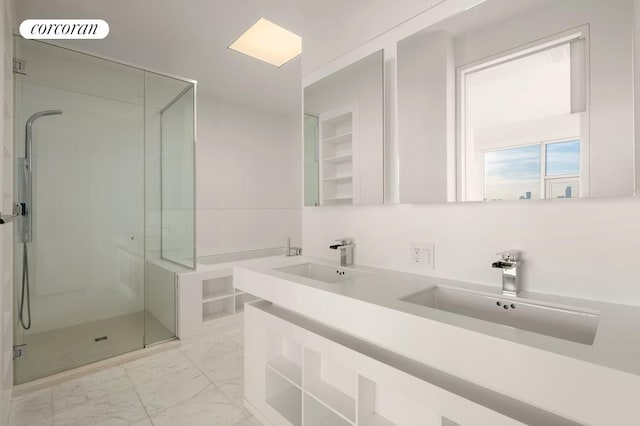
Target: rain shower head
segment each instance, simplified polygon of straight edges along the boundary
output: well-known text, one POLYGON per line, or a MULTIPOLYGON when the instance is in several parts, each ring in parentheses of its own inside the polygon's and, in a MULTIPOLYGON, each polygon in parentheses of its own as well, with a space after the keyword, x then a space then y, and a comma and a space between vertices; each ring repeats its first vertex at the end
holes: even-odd
POLYGON ((25 129, 25 159, 29 162, 31 155, 31 146, 32 140, 31 136, 33 123, 38 119, 45 116, 54 115, 59 115, 64 112, 61 110, 45 110, 35 113, 30 116, 26 122, 25 129))

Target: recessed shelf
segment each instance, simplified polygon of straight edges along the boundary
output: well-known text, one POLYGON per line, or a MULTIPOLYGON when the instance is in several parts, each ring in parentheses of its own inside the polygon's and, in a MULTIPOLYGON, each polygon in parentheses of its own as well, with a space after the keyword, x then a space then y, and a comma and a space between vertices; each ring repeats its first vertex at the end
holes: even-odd
POLYGON ((347 162, 352 161, 352 154, 347 154, 343 155, 340 155, 323 159, 324 163, 336 163, 347 162))
POLYGON ((356 390, 355 386, 356 380, 355 372, 350 367, 346 367, 329 358, 305 347, 304 352, 304 383, 303 390, 321 403, 325 405, 347 421, 354 423, 356 418, 356 399, 355 401, 356 390))
POLYGON ((294 426, 300 426, 302 423, 302 391, 271 370, 267 368, 265 386, 266 401, 270 406, 290 423, 294 426))
POLYGON ((279 357, 272 360, 266 365, 273 371, 282 376, 296 386, 300 387, 302 382, 302 370, 300 366, 289 360, 283 357, 279 357))
POLYGON ((232 295, 234 294, 233 279, 232 272, 230 274, 202 281, 202 294, 203 300, 218 297, 223 296, 223 293, 232 295))
POLYGON ((319 380, 309 384, 305 384, 305 391, 334 410, 342 416, 352 422, 355 422, 355 399, 351 397, 329 384, 320 380, 319 380))
POLYGON ((354 424, 354 422, 347 421, 328 408, 313 397, 305 393, 304 400, 304 422, 305 426, 349 426, 354 424))
POLYGON ((319 120, 320 142, 319 146, 320 164, 320 175, 319 196, 321 205, 335 205, 352 204, 357 199, 359 192, 359 176, 356 172, 359 164, 358 159, 358 128, 357 101, 319 113, 319 120))
POLYGON ((350 181, 354 178, 353 177, 352 175, 349 175, 345 176, 339 176, 326 178, 322 179, 326 182, 345 182, 350 181))
POLYGON ((351 142, 352 138, 352 134, 351 132, 339 135, 330 137, 323 139, 323 142, 328 143, 333 143, 335 144, 340 143, 351 142))
POLYGON ((234 298, 232 294, 230 297, 219 298, 208 301, 202 302, 202 321, 207 322, 211 321, 230 315, 234 314, 234 298))
POLYGON ((234 295, 234 293, 229 293, 228 291, 222 290, 224 291, 213 292, 208 294, 204 294, 203 297, 202 302, 205 303, 209 302, 223 299, 231 297, 235 296, 234 295))
POLYGON ((341 197, 337 197, 323 198, 324 201, 332 201, 347 200, 351 200, 354 198, 351 196, 343 196, 341 197))

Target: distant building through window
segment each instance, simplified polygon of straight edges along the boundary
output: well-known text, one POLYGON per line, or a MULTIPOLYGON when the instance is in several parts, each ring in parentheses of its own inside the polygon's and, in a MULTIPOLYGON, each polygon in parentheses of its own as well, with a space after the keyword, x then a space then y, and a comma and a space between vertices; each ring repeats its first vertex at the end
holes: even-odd
POLYGON ((484 153, 484 200, 505 200, 543 198, 570 198, 579 197, 580 191, 580 140, 544 143, 489 151, 484 153))

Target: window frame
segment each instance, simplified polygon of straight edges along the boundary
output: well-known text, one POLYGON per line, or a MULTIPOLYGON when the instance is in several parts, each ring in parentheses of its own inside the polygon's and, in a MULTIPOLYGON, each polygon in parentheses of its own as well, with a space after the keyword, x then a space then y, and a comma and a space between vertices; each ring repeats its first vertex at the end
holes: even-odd
MULTIPOLYGON (((589 103, 590 96, 589 57, 589 25, 586 24, 489 56, 458 67, 456 69, 456 154, 457 176, 456 192, 458 201, 479 201, 469 196, 467 181, 468 177, 467 164, 469 152, 466 146, 466 92, 465 81, 468 74, 535 54, 569 43, 580 40, 584 41, 584 56, 585 66, 584 75, 579 77, 584 80, 584 91, 582 95, 584 102, 584 111, 571 113, 580 115, 580 135, 575 136, 567 135, 557 139, 545 141, 533 141, 517 145, 518 147, 523 146, 575 140, 580 141, 580 197, 589 197, 589 191, 589 103)), ((482 200, 486 199, 484 176, 484 160, 480 159, 480 170, 482 193, 482 200)), ((542 175, 541 194, 546 194, 545 184, 546 176, 542 175)), ((546 152, 543 152, 543 167, 545 166, 546 152)), ((485 150, 476 153, 483 158, 485 150)), ((507 149, 511 147, 502 147, 493 150, 507 149)))
POLYGON ((503 151, 525 147, 538 146, 540 151, 540 199, 553 199, 550 195, 550 184, 554 182, 558 182, 578 179, 580 188, 578 198, 583 197, 583 183, 582 154, 583 148, 581 139, 578 135, 574 137, 562 138, 516 145, 484 150, 480 151, 479 155, 482 159, 480 162, 481 166, 482 186, 482 196, 484 201, 488 201, 487 196, 487 186, 485 170, 485 154, 493 152, 503 151), (575 141, 579 142, 580 146, 580 155, 581 161, 579 173, 573 173, 558 175, 548 175, 546 158, 547 146, 560 143, 574 142, 575 141))

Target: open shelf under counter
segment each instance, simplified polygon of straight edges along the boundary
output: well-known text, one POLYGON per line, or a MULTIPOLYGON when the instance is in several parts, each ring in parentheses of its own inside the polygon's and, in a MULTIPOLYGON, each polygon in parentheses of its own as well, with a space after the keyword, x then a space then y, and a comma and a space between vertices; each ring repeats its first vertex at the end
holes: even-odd
POLYGON ((266 403, 270 406, 289 423, 294 426, 301 426, 302 422, 302 391, 297 387, 293 385, 278 374, 268 368, 266 369, 265 388, 266 403))
POLYGON ((343 417, 351 422, 355 422, 356 403, 354 398, 353 398, 331 385, 321 380, 318 380, 312 383, 305 384, 305 392, 317 399, 343 417))
POLYGON ((204 323, 216 320, 234 314, 235 310, 234 309, 235 299, 233 294, 229 295, 223 296, 206 301, 203 300, 202 305, 202 322, 204 323))
POLYGON ((353 425, 356 423, 346 420, 334 412, 334 410, 330 409, 325 405, 309 394, 305 393, 304 398, 304 422, 305 426, 348 426, 353 425))
POLYGON ((283 357, 279 357, 272 360, 267 363, 267 367, 269 368, 298 387, 302 387, 302 368, 298 365, 292 361, 283 357))
POLYGON ((356 423, 356 374, 352 367, 343 365, 333 359, 308 348, 304 348, 304 371, 303 390, 308 394, 349 422, 356 423))
POLYGON ((234 293, 229 292, 224 290, 220 291, 214 292, 203 294, 202 303, 206 303, 218 300, 234 297, 234 293))

